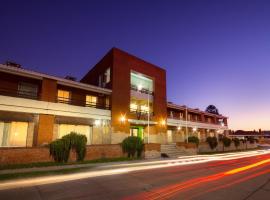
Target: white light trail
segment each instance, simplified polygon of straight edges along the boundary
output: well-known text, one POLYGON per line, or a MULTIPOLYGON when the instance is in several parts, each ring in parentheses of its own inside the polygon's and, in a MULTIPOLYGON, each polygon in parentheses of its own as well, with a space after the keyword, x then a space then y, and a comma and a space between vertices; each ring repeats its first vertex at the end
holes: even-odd
POLYGON ((189 165, 210 162, 215 161, 226 160, 230 160, 269 154, 270 150, 260 150, 256 151, 240 152, 234 153, 230 153, 211 155, 205 155, 187 156, 176 159, 165 160, 151 161, 143 161, 138 163, 119 164, 105 165, 98 167, 94 169, 90 169, 86 172, 81 172, 72 174, 62 175, 57 175, 27 179, 16 180, 6 181, 0 183, 0 190, 33 186, 48 184, 70 181, 94 177, 111 175, 122 174, 134 171, 146 170, 153 169, 175 166, 189 165), (105 169, 110 167, 112 169, 105 169))

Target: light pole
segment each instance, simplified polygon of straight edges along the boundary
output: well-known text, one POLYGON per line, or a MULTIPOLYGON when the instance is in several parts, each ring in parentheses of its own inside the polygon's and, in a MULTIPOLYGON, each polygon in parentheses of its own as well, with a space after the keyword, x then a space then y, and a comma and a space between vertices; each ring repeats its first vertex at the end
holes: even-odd
POLYGON ((187 107, 185 107, 185 112, 186 110, 185 114, 186 118, 186 130, 187 140, 187 144, 188 142, 188 133, 187 120, 187 107))
POLYGON ((147 138, 148 145, 150 142, 150 137, 149 130, 150 116, 150 108, 149 103, 150 105, 149 100, 150 102, 149 97, 150 99, 149 94, 150 91, 148 86, 148 93, 147 91, 148 95, 147 102, 148 106, 147 104, 148 108, 148 117, 147 132, 147 136, 148 140, 147 138))

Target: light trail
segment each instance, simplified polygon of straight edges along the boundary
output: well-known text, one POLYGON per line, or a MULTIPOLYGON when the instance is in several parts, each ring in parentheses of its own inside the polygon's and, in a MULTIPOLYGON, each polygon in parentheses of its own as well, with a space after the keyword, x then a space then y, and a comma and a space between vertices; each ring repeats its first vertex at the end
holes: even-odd
MULTIPOLYGON (((270 163, 270 159, 268 158, 252 164, 237 168, 227 171, 212 175, 196 178, 176 184, 171 185, 161 188, 157 189, 130 197, 124 198, 126 200, 130 200, 147 199, 151 200, 162 199, 166 199, 170 198, 181 191, 185 189, 191 189, 191 188, 200 184, 214 181, 219 180, 225 177, 234 175, 260 166, 263 166, 270 163)), ((269 171, 267 169, 265 173, 269 171)), ((262 173, 258 173, 258 175, 260 174, 262 173)), ((249 176, 252 177, 254 176, 249 176)))
POLYGON ((230 183, 225 184, 225 185, 218 186, 213 188, 197 194, 193 195, 190 196, 186 198, 186 200, 190 200, 194 198, 195 197, 200 196, 204 194, 208 194, 206 193, 217 191, 217 190, 226 188, 240 183, 262 175, 270 173, 270 169, 262 171, 261 171, 257 173, 251 175, 238 179, 237 180, 230 183))
POLYGON ((167 160, 157 161, 150 161, 137 163, 125 164, 114 164, 110 166, 113 169, 106 169, 107 165, 102 166, 94 169, 89 169, 89 171, 76 173, 72 174, 62 175, 57 175, 42 177, 27 179, 15 180, 0 182, 0 190, 10 189, 14 188, 34 186, 48 184, 63 182, 95 177, 121 174, 137 171, 154 169, 171 167, 174 166, 184 166, 197 164, 211 162, 221 160, 234 160, 242 158, 252 157, 257 156, 263 156, 269 154, 269 150, 264 150, 262 151, 255 151, 232 153, 227 154, 211 155, 202 155, 185 157, 180 159, 167 160))

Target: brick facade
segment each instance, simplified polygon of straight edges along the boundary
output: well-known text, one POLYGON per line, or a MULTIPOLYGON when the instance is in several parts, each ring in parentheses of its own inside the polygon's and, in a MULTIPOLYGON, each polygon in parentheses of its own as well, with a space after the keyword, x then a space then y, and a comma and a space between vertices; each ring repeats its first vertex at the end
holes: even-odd
MULTIPOLYGON (((9 164, 33 163, 42 162, 53 162, 53 160, 49 155, 49 149, 45 147, 34 147, 32 148, 0 148, 0 165, 9 164)), ((86 155, 85 160, 93 160, 103 158, 117 158, 126 156, 122 153, 122 149, 120 145, 90 145, 92 146, 87 146, 87 151, 86 155)), ((71 159, 73 162, 76 158, 74 153, 72 153, 71 155, 71 159)))

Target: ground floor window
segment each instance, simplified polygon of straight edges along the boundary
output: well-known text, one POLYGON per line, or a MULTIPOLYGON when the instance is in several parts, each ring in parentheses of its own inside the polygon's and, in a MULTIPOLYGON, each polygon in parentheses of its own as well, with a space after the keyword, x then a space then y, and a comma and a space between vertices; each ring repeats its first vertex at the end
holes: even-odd
POLYGON ((76 132, 76 133, 84 135, 87 137, 87 144, 89 145, 91 144, 92 136, 92 131, 93 131, 91 126, 83 125, 77 125, 63 124, 59 124, 58 131, 58 137, 56 138, 60 138, 72 132, 76 132))
POLYGON ((28 123, 26 122, 0 122, 0 147, 21 147, 21 146, 25 147, 26 145, 27 136, 28 128, 28 123))

